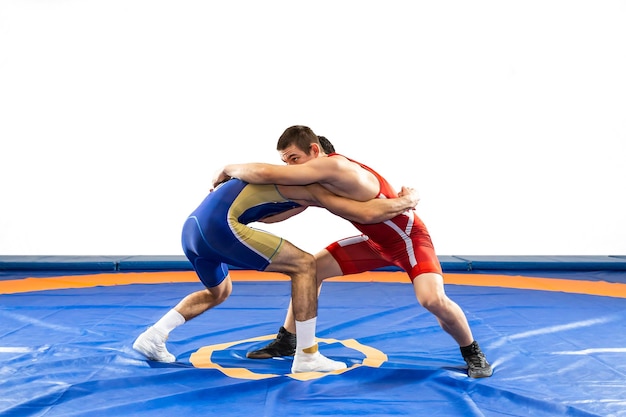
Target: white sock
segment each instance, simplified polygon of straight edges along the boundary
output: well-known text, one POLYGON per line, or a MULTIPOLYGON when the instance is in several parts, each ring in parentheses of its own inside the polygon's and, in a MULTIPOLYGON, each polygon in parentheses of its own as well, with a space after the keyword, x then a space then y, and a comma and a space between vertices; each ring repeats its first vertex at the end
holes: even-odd
MULTIPOLYGON (((316 345, 316 339, 315 334, 317 317, 304 321, 295 321, 297 338, 296 341, 296 352, 301 352, 306 349, 312 347, 316 345)), ((307 353, 315 353, 313 352, 304 352, 307 353)))
POLYGON ((153 325, 155 329, 167 335, 173 330, 177 327, 185 323, 185 319, 179 312, 174 309, 172 309, 167 313, 153 325))

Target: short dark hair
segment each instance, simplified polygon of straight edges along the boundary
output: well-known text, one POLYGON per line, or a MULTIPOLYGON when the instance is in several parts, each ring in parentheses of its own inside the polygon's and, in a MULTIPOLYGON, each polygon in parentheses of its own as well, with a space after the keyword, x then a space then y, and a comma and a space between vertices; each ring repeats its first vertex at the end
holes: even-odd
POLYGON ((328 139, 323 136, 316 135, 309 127, 301 125, 295 125, 286 129, 280 137, 277 144, 277 150, 282 151, 290 146, 294 145, 299 149, 307 154, 310 154, 311 144, 318 144, 323 150, 327 154, 336 152, 332 144, 328 139))
POLYGON ((322 136, 318 136, 318 139, 321 146, 325 153, 328 154, 335 153, 335 149, 333 145, 326 137, 322 136))
POLYGON ((281 151, 294 144, 299 149, 308 154, 310 153, 310 144, 316 143, 321 146, 317 135, 308 127, 300 125, 295 125, 286 129, 280 137, 277 144, 277 150, 281 151))

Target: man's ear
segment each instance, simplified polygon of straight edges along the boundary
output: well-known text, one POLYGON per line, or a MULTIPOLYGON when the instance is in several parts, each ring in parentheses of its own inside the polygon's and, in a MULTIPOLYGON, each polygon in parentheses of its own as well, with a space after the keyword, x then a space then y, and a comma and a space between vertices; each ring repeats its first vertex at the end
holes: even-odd
POLYGON ((314 143, 312 143, 311 146, 311 153, 313 156, 314 157, 318 157, 320 153, 320 148, 318 144, 314 143))

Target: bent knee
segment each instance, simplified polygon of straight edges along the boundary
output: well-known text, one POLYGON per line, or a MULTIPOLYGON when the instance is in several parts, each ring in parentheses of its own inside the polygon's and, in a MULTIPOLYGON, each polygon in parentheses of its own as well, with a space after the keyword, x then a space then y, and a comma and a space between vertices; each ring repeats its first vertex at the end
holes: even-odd
POLYGON ((205 293, 208 298, 212 298, 214 303, 219 304, 226 300, 230 296, 232 292, 232 284, 228 278, 216 287, 211 288, 205 290, 205 293))
POLYGON ((297 269, 296 273, 308 273, 316 270, 316 260, 314 256, 308 253, 304 252, 298 260, 294 265, 297 269))
POLYGON ((232 291, 232 289, 230 289, 227 291, 221 292, 215 296, 215 301, 219 304, 223 302, 231 295, 232 291))
POLYGON ((418 297, 418 301, 422 307, 426 309, 431 312, 436 312, 446 308, 448 298, 443 294, 430 294, 426 296, 422 296, 418 297))

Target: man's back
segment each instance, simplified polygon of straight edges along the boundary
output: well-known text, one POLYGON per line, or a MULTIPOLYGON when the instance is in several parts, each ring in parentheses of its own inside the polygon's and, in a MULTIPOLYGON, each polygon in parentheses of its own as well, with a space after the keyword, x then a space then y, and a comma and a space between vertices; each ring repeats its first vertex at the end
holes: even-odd
POLYGON ((211 225, 237 222, 243 224, 248 224, 262 219, 300 206, 301 205, 282 196, 278 191, 275 185, 260 185, 250 184, 237 179, 231 179, 215 188, 194 211, 191 216, 196 218, 203 229, 211 225))

